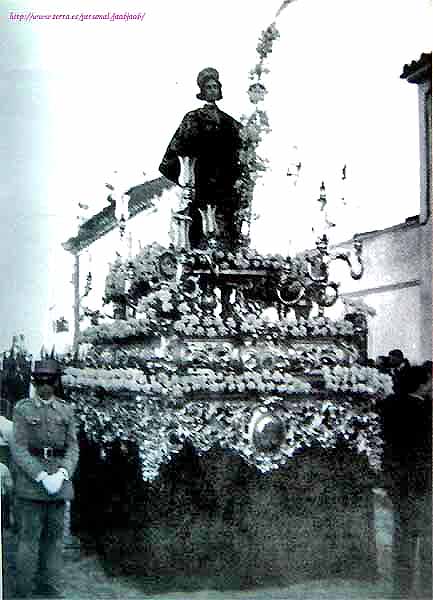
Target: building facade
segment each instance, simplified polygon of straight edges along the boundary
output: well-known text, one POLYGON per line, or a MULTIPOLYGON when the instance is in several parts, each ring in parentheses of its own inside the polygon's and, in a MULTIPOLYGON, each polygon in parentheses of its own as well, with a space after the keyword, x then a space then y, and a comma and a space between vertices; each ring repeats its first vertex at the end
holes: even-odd
POLYGON ((73 329, 70 333, 70 340, 73 352, 77 349, 79 333, 91 323, 91 314, 97 312, 111 316, 108 308, 104 307, 103 301, 106 278, 111 264, 119 256, 125 257, 137 253, 140 247, 155 242, 165 245, 169 244, 169 227, 171 210, 176 207, 178 200, 176 186, 163 176, 132 188, 126 193, 129 198, 126 215, 120 215, 113 202, 81 225, 77 235, 66 241, 63 245, 64 249, 72 253, 74 260, 73 285, 74 297, 70 299, 74 306, 73 329))
POLYGON ((401 78, 418 86, 419 133, 420 147, 420 208, 418 216, 408 218, 405 222, 379 231, 366 232, 358 235, 363 241, 363 256, 365 267, 365 275, 359 282, 342 276, 341 297, 361 299, 376 311, 376 315, 369 318, 369 355, 373 358, 387 353, 394 348, 400 348, 413 363, 432 359, 432 230, 431 207, 431 134, 432 130, 431 109, 432 96, 431 83, 431 54, 421 54, 420 59, 404 66, 401 78))

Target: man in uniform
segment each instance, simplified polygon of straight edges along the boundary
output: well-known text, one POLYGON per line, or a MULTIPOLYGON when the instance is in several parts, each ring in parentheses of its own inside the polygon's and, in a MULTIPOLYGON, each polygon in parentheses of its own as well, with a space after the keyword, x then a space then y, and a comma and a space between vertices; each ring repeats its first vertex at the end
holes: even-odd
POLYGON ((72 499, 73 491, 71 479, 78 462, 78 447, 75 418, 72 407, 55 395, 56 386, 60 380, 60 366, 54 359, 36 361, 31 377, 36 391, 35 397, 21 400, 15 407, 13 419, 14 427, 14 437, 11 443, 11 451, 16 473, 16 494, 20 507, 20 520, 16 572, 16 590, 18 598, 26 598, 35 594, 45 597, 61 597, 59 578, 61 574, 64 528, 65 502, 72 499))

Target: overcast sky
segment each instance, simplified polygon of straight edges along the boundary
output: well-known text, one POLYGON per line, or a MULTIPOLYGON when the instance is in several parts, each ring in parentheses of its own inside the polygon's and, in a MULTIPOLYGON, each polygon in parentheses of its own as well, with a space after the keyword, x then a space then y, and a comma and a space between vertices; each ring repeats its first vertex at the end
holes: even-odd
MULTIPOLYGON (((251 108, 246 95, 249 71, 257 61, 255 49, 259 33, 273 21, 281 0, 53 0, 3 1, 0 10, 0 124, 0 206, 0 272, 3 280, 0 301, 0 350, 7 348, 14 333, 24 333, 31 351, 39 351, 48 310, 60 281, 65 288, 65 253, 59 245, 75 232, 77 201, 89 204, 94 212, 104 206, 107 191, 104 186, 114 168, 120 170, 130 186, 157 175, 157 168, 168 142, 184 113, 197 107, 196 72, 208 65, 219 69, 224 97, 219 107, 238 119, 251 108), (142 21, 45 21, 21 22, 9 19, 11 11, 22 14, 32 10, 39 13, 146 13, 142 21)), ((269 113, 272 129, 262 149, 272 165, 257 191, 254 209, 262 215, 254 231, 256 246, 262 250, 286 252, 290 248, 296 249, 308 228, 321 181, 326 180, 330 202, 339 198, 339 176, 343 164, 347 164, 347 209, 340 213, 341 235, 392 225, 419 212, 417 88, 400 79, 403 66, 430 48, 431 3, 426 0, 297 0, 282 12, 277 22, 281 35, 270 58, 265 107, 269 113), (302 161, 301 176, 295 188, 285 174, 293 157, 302 161)))

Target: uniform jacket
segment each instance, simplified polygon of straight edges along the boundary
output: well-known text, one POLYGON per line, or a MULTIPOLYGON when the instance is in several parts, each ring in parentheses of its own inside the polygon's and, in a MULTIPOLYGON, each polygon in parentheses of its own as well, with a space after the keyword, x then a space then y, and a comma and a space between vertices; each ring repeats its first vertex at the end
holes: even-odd
POLYGON ((34 480, 43 471, 53 473, 62 467, 66 469, 71 479, 77 465, 79 453, 75 420, 73 408, 61 399, 54 397, 46 405, 38 397, 30 399, 24 399, 17 403, 14 410, 14 436, 11 442, 11 452, 16 472, 16 493, 18 497, 36 500, 53 501, 61 499, 68 500, 73 499, 73 489, 71 481, 65 481, 57 494, 49 495, 41 483, 34 480), (65 456, 48 458, 32 455, 28 449, 32 448, 41 448, 48 447, 65 450, 65 456))

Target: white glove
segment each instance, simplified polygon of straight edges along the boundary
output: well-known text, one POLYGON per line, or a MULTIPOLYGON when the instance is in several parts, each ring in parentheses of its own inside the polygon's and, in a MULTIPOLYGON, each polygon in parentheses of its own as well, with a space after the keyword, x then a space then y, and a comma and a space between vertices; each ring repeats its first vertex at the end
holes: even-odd
POLYGON ((63 473, 59 469, 57 472, 51 475, 46 475, 41 481, 48 494, 52 495, 57 493, 61 488, 63 484, 65 478, 63 473))

